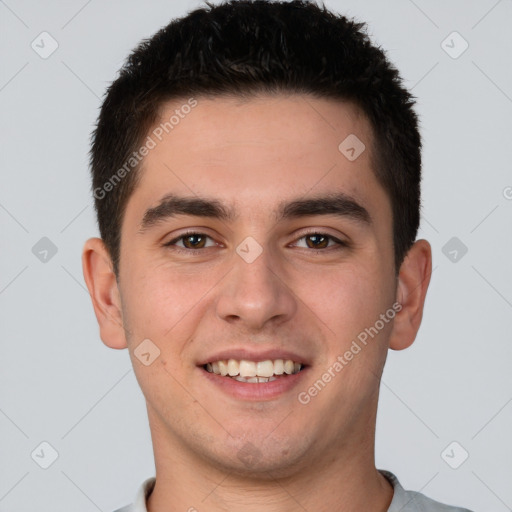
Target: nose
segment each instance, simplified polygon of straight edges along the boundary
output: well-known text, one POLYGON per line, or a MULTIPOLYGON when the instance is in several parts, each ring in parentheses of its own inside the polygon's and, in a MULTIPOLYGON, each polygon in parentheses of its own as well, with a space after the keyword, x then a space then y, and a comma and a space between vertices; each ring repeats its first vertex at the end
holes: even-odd
POLYGON ((286 273, 269 250, 263 249, 262 253, 252 262, 245 261, 239 254, 234 254, 234 267, 228 274, 219 292, 219 296, 216 304, 216 312, 218 317, 225 321, 250 331, 259 331, 271 325, 275 326, 290 320, 294 315, 297 309, 297 301, 287 280, 286 273))

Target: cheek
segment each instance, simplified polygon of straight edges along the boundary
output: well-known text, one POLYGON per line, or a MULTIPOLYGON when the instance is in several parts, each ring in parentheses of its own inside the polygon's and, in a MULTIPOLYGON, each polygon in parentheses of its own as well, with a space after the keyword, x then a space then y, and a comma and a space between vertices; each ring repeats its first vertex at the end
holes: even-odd
POLYGON ((378 385, 378 376, 381 372, 387 355, 387 340, 392 326, 393 310, 386 318, 387 322, 380 319, 382 315, 389 311, 393 303, 389 279, 384 280, 381 268, 353 268, 349 271, 347 266, 337 273, 332 271, 323 279, 318 279, 313 292, 306 296, 305 302, 316 314, 319 320, 315 323, 326 332, 325 343, 326 358, 322 358, 308 385, 315 387, 319 379, 325 382, 324 377, 330 382, 326 393, 318 393, 317 407, 332 408, 333 401, 340 404, 339 414, 349 417, 356 413, 360 403, 373 398, 378 385))
POLYGON ((391 304, 390 299, 394 296, 390 292, 389 284, 383 282, 380 269, 366 267, 346 266, 338 268, 327 269, 322 273, 316 275, 314 281, 302 282, 300 296, 309 307, 326 326, 330 337, 334 337, 342 343, 348 339, 354 337, 364 328, 374 324, 379 317, 391 304))
MULTIPOLYGON (((201 305, 200 299, 205 293, 183 281, 177 272, 163 272, 161 268, 150 269, 146 267, 142 274, 126 268, 129 281, 124 290, 123 315, 131 329, 129 335, 129 350, 136 376, 140 386, 148 401, 154 405, 157 410, 167 407, 165 397, 169 390, 179 390, 179 382, 183 382, 187 373, 189 363, 182 358, 182 353, 189 343, 194 327, 197 323, 195 316, 201 305), (144 363, 143 357, 143 353, 149 353, 149 357, 144 363)), ((174 409, 173 414, 178 412, 174 409)))
POLYGON ((123 290, 123 315, 126 325, 130 328, 129 337, 132 351, 136 349, 140 342, 145 339, 150 339, 160 350, 161 371, 182 372, 182 352, 192 340, 192 336, 200 321, 206 314, 206 310, 209 306, 209 292, 220 279, 205 272, 199 275, 196 271, 195 275, 166 265, 157 265, 150 267, 146 261, 145 265, 126 266, 125 283, 123 290))
POLYGON ((201 288, 202 282, 184 274, 180 270, 167 268, 163 265, 157 266, 149 266, 147 261, 126 268, 126 285, 124 291, 128 298, 126 302, 129 316, 142 322, 137 324, 141 326, 149 324, 147 322, 170 324, 184 316, 201 295, 201 288))

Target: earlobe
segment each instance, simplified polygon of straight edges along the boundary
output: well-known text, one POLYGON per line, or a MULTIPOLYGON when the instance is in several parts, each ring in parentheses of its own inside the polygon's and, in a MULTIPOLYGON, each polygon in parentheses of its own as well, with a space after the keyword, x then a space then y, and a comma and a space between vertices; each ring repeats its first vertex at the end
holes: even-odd
POLYGON ((407 254, 400 268, 396 298, 402 308, 395 317, 389 343, 389 347, 394 350, 402 350, 410 346, 414 341, 421 323, 426 295, 432 271, 431 245, 425 240, 417 240, 407 254))
POLYGON ((123 321, 119 289, 109 253, 102 239, 98 238, 90 238, 84 245, 82 256, 83 275, 90 294, 94 310, 100 329, 100 337, 105 344, 111 348, 119 349, 126 348, 127 344, 123 321))

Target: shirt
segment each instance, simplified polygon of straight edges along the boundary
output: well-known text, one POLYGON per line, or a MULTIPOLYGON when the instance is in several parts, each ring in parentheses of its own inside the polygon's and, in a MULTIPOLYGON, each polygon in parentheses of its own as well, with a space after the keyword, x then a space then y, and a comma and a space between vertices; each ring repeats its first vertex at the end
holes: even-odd
MULTIPOLYGON (((447 505, 433 500, 417 492, 404 490, 397 478, 393 473, 385 470, 378 471, 385 476, 392 485, 394 490, 394 494, 387 512, 472 512, 467 509, 447 505)), ((146 501, 153 489, 156 479, 154 476, 144 481, 138 490, 133 503, 113 512, 147 512, 146 501)))

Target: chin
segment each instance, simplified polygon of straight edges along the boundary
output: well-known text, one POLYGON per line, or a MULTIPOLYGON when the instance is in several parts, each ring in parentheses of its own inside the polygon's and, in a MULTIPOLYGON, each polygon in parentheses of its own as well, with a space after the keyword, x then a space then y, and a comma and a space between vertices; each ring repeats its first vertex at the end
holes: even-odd
POLYGON ((277 478, 285 478, 291 476, 306 465, 307 455, 307 449, 303 444, 303 439, 293 443, 289 437, 285 443, 283 439, 270 438, 267 434, 251 439, 251 436, 246 434, 243 439, 230 440, 228 444, 223 446, 222 453, 211 454, 215 459, 215 465, 224 471, 236 473, 238 477, 256 478, 267 481, 277 478))

